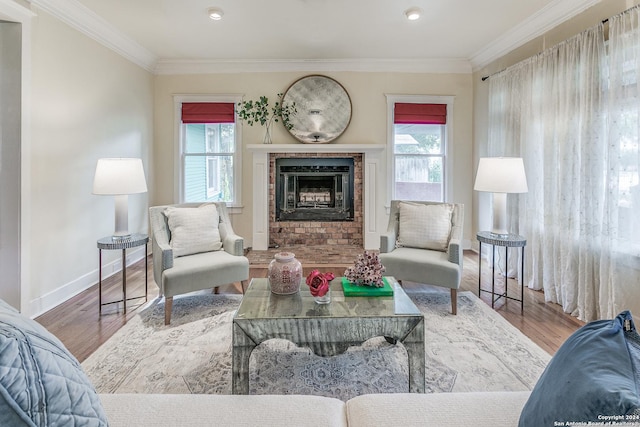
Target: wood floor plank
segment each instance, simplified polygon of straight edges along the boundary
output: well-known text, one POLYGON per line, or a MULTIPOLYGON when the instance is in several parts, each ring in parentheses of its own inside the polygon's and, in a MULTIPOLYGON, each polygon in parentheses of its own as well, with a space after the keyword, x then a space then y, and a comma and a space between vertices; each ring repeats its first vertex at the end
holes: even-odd
MULTIPOLYGON (((103 307, 103 314, 99 315, 98 302, 98 284, 75 296, 59 306, 35 319, 58 337, 79 361, 83 361, 133 317, 141 305, 138 301, 129 301, 126 317, 123 312, 121 303, 103 307)), ((568 337, 584 323, 565 313, 559 305, 545 302, 543 292, 525 289, 525 301, 524 314, 520 314, 520 303, 515 301, 498 301, 495 305, 495 310, 534 342, 552 355, 568 337)), ((144 294, 144 267, 149 273, 148 300, 154 300, 158 295, 158 289, 153 280, 151 256, 145 262, 141 261, 127 268, 127 297, 144 294)), ((470 291, 478 295, 478 255, 471 251, 465 251, 463 277, 461 283, 461 291, 470 291)), ((103 281, 103 302, 122 298, 121 274, 116 274, 103 281)), ((305 276, 313 268, 319 268, 322 272, 331 271, 340 276, 346 267, 343 263, 333 265, 324 264, 302 263, 305 276)), ((250 277, 267 277, 266 265, 250 266, 250 277)), ((220 287, 219 293, 241 294, 240 283, 220 287)), ((509 295, 520 295, 520 287, 514 280, 508 279, 509 295)), ((491 306, 491 295, 483 293, 481 299, 491 306)), ((490 283, 490 274, 486 275, 483 269, 483 284, 490 283)), ((404 286, 422 287, 426 285, 405 283, 404 286)), ((499 277, 495 280, 503 280, 499 277)))

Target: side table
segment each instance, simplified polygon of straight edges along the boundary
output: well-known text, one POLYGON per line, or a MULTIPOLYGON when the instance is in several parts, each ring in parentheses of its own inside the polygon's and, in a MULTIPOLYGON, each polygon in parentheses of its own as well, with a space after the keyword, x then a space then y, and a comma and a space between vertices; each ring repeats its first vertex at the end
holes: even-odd
POLYGON ((508 247, 521 247, 521 279, 524 275, 524 251, 526 244, 526 239, 522 236, 515 234, 500 235, 487 231, 482 231, 477 233, 477 239, 479 242, 479 279, 478 277, 479 297, 482 292, 490 293, 492 296, 492 309, 496 301, 503 297, 509 299, 521 302, 521 314, 524 310, 524 284, 522 278, 520 282, 521 290, 520 299, 508 296, 507 276, 508 262, 508 247), (481 283, 482 281, 482 243, 492 245, 492 278, 491 291, 482 289, 481 283), (495 246, 502 246, 506 248, 505 255, 504 293, 495 293, 495 246))
POLYGON ((120 239, 115 239, 111 236, 102 238, 97 241, 97 246, 99 250, 99 313, 102 314, 102 306, 122 302, 125 315, 127 311, 126 301, 134 299, 144 298, 147 302, 148 282, 148 273, 146 263, 147 246, 149 239, 146 234, 132 234, 128 237, 120 239), (119 300, 102 303, 102 250, 122 250, 122 290, 123 298, 119 300), (145 292, 144 296, 139 296, 127 298, 126 293, 126 249, 140 246, 145 245, 145 292))

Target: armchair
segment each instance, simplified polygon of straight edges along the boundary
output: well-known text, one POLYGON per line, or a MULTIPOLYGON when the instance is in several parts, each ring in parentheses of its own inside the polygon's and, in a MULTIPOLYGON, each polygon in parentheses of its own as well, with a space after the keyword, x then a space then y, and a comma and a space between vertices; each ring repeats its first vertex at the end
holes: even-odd
MULTIPOLYGON (((171 318, 172 304, 174 296, 195 291, 212 288, 229 283, 241 282, 243 293, 245 284, 249 277, 249 261, 243 254, 243 238, 235 234, 224 203, 211 203, 217 207, 206 212, 196 210, 206 205, 199 203, 181 204, 149 207, 152 236, 153 271, 154 279, 160 290, 160 296, 165 296, 165 324, 169 325, 171 318), (193 221, 190 214, 200 214, 200 218, 216 211, 219 218, 216 229, 214 220, 207 224, 219 238, 220 242, 212 246, 198 246, 196 241, 206 233, 188 234, 181 236, 183 247, 177 247, 177 234, 172 236, 168 212, 179 213, 182 217, 182 225, 190 225, 193 231, 193 221), (195 244, 195 248, 185 248, 184 244, 195 244)), ((174 232, 178 230, 174 220, 174 232)))
MULTIPOLYGON (((464 211, 464 204, 447 204, 432 202, 408 202, 393 200, 391 206, 387 232, 381 235, 380 246, 380 261, 385 266, 386 274, 393 276, 400 282, 405 280, 439 286, 451 289, 452 314, 457 314, 457 290, 460 286, 463 262, 462 244, 464 211), (401 204, 405 204, 403 209, 421 209, 420 206, 440 206, 443 212, 450 211, 450 217, 438 218, 440 224, 447 224, 450 218, 449 234, 445 236, 440 245, 422 245, 421 238, 425 228, 420 224, 407 224, 407 219, 411 220, 411 216, 405 214, 403 224, 408 226, 404 236, 408 238, 404 245, 398 238, 402 235, 400 214, 401 204), (411 235, 407 235, 408 230, 411 235)), ((425 217, 420 221, 427 221, 425 217)))

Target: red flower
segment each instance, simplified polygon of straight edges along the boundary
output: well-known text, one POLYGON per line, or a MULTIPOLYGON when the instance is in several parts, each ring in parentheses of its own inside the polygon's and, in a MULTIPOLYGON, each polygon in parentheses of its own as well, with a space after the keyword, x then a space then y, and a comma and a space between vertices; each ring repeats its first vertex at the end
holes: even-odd
POLYGON ((306 279, 306 284, 309 286, 312 296, 317 297, 324 296, 329 290, 329 282, 335 278, 334 274, 330 272, 326 273, 321 273, 318 269, 313 269, 306 279))

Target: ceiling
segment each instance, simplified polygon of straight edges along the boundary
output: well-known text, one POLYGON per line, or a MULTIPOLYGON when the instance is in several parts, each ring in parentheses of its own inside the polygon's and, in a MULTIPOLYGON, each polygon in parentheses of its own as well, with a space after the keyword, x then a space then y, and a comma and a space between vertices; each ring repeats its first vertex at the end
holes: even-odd
POLYGON ((172 68, 202 66, 224 69, 232 64, 268 68, 272 64, 317 63, 331 64, 335 67, 378 64, 382 68, 423 67, 463 73, 481 67, 494 59, 596 3, 601 0, 283 0, 30 0, 33 4, 44 9, 154 72, 166 72, 172 68), (408 22, 403 12, 414 5, 423 10, 422 18, 408 22), (209 20, 207 9, 219 6, 224 12, 223 20, 209 20))

